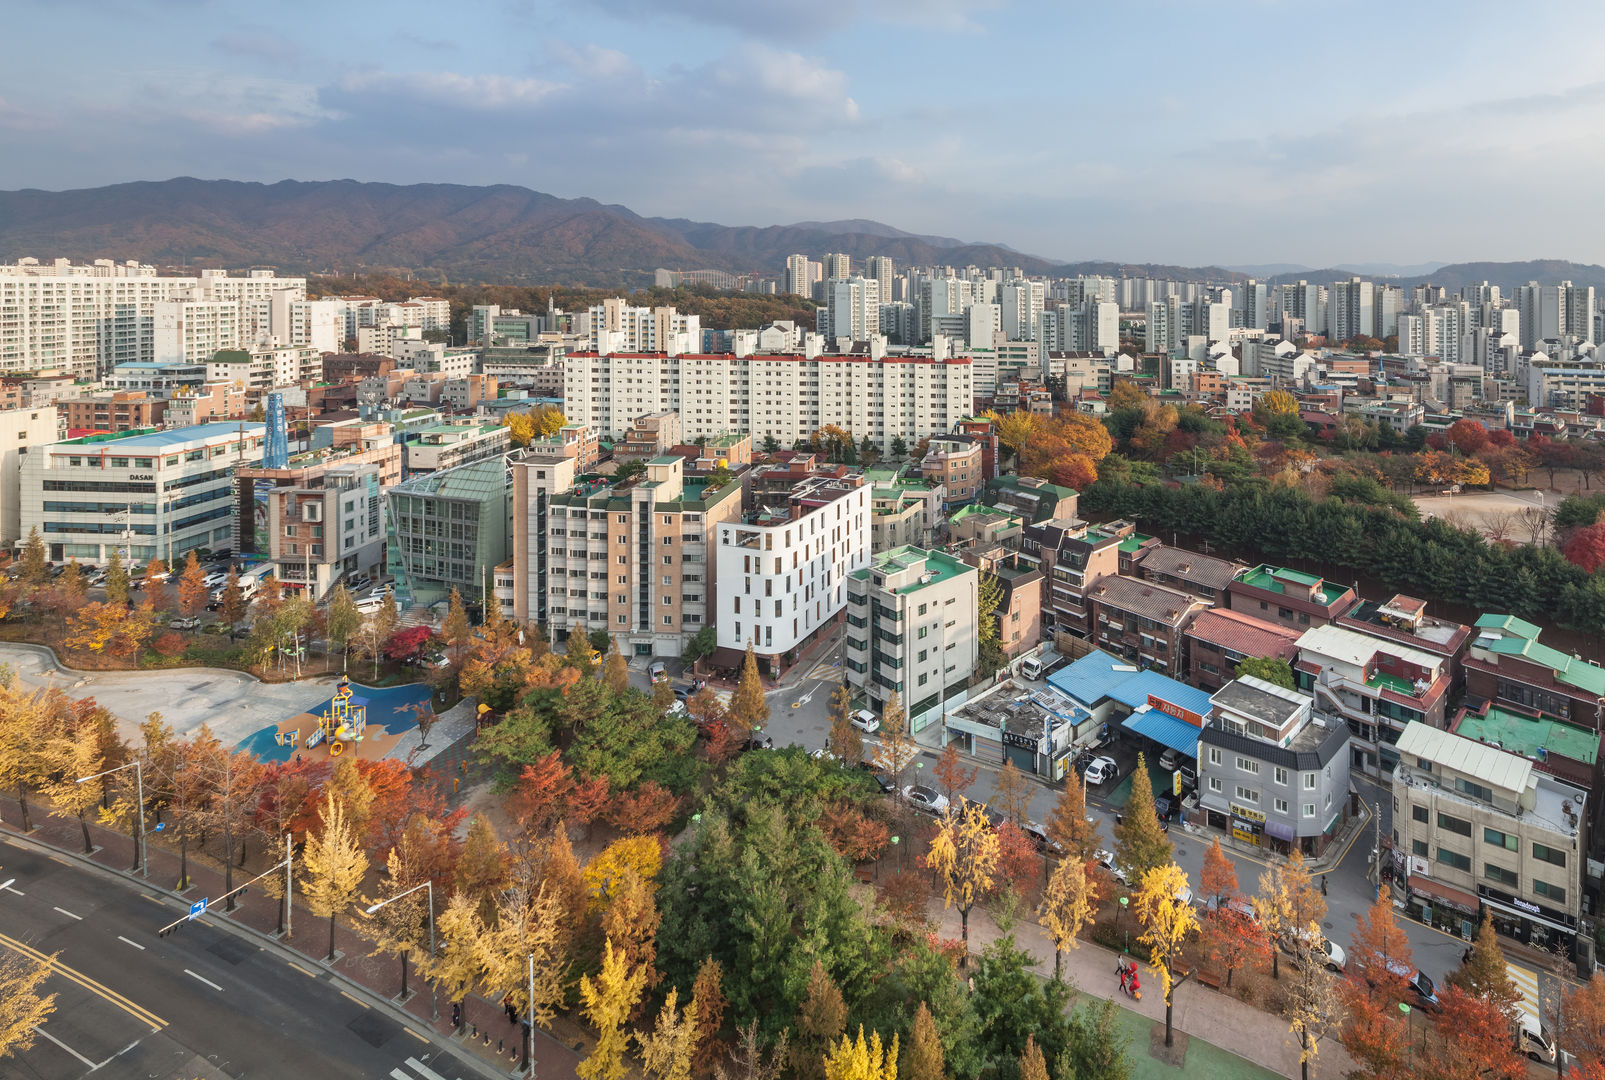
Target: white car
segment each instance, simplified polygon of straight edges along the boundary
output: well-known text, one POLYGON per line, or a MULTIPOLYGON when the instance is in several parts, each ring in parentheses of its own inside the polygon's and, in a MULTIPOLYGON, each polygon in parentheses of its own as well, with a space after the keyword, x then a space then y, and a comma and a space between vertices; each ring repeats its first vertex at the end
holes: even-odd
POLYGON ((1174 772, 1179 766, 1181 762, 1181 753, 1173 748, 1167 748, 1161 755, 1158 762, 1160 769, 1167 772, 1174 772))
POLYGON ((872 734, 880 730, 880 719, 870 710, 858 710, 851 716, 851 723, 853 727, 867 734, 872 734))
POLYGON ((1086 770, 1084 780, 1087 787, 1096 786, 1117 779, 1121 773, 1118 763, 1112 758, 1105 756, 1099 756, 1090 763, 1086 770))
POLYGON ((1127 875, 1123 868, 1116 864, 1114 855, 1111 851, 1104 849, 1099 849, 1094 852, 1093 858, 1096 863, 1112 875, 1119 884, 1124 887, 1129 887, 1130 883, 1127 875))
POLYGON ((933 814, 942 814, 948 809, 949 801, 945 796, 933 789, 919 784, 910 784, 903 789, 903 795, 909 802, 917 808, 925 810, 933 814))
POLYGON ((226 584, 228 574, 219 572, 214 572, 207 575, 203 578, 203 586, 209 589, 213 589, 226 584))

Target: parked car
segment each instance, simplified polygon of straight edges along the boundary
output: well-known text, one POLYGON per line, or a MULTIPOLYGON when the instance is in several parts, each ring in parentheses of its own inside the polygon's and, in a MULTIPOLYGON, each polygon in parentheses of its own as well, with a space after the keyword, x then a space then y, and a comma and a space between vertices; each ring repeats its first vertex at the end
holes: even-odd
POLYGON ((369 595, 357 601, 355 606, 358 612, 365 615, 378 611, 384 606, 385 598, 381 596, 369 595))
POLYGON ((673 692, 675 697, 678 702, 687 702, 692 695, 692 691, 685 687, 674 687, 673 692))
POLYGON ((1098 865, 1111 874, 1118 883, 1124 887, 1130 887, 1130 882, 1128 876, 1124 869, 1116 863, 1114 854, 1110 851, 1105 849, 1099 849, 1094 852, 1093 859, 1098 865))
POLYGON ((1028 820, 1021 827, 1026 836, 1031 839, 1037 848, 1043 852, 1056 855, 1063 855, 1063 846, 1050 838, 1045 829, 1040 823, 1028 820))
POLYGON ((655 683, 668 677, 666 665, 662 662, 654 662, 650 664, 648 668, 648 673, 650 681, 655 683))
POLYGON ((1172 800, 1169 796, 1161 796, 1155 797, 1154 804, 1156 815, 1161 823, 1166 823, 1170 820, 1173 809, 1172 800))
POLYGON ((175 630, 194 630, 200 627, 202 620, 198 617, 178 617, 167 624, 169 628, 175 630))
POLYGON ((359 592, 372 586, 371 578, 364 576, 359 576, 348 583, 347 586, 348 591, 354 594, 359 592))
POLYGON ((910 784, 903 789, 903 796, 915 807, 936 814, 944 813, 949 807, 949 800, 937 790, 918 784, 910 784))
POLYGON ((202 582, 203 586, 209 589, 213 589, 225 585, 228 577, 227 572, 213 572, 205 576, 202 582))
POLYGON ((1177 774, 1180 778, 1183 788, 1184 794, 1188 791, 1193 791, 1197 789, 1197 776, 1195 770, 1189 766, 1183 765, 1177 770, 1177 774))
POLYGON ((881 790, 883 794, 893 794, 896 789, 894 780, 890 775, 882 771, 871 761, 861 760, 857 767, 861 770, 871 773, 881 790))
POLYGON ((1180 765, 1182 756, 1175 748, 1167 748, 1161 755, 1158 763, 1161 770, 1168 772, 1175 772, 1180 765))
POLYGON ((858 710, 851 717, 852 726, 865 733, 876 733, 880 727, 880 719, 870 710, 858 710))
POLYGON ((1098 756, 1086 767, 1085 782, 1088 786, 1097 786, 1117 779, 1120 775, 1120 767, 1114 759, 1106 756, 1098 756))
MULTIPOLYGON (((1430 1010, 1437 1010, 1441 1005, 1435 991, 1435 985, 1432 979, 1417 968, 1401 960, 1389 960, 1386 964, 1388 972, 1403 981, 1416 997, 1418 1006, 1430 1010)), ((1376 985, 1370 971, 1363 972, 1368 983, 1376 985)))

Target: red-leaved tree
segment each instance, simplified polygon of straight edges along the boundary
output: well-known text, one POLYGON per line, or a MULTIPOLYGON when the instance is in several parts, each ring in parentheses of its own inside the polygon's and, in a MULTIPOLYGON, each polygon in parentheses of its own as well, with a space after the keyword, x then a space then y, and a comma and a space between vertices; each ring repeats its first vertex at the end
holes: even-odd
POLYGON ((1578 527, 1565 544, 1563 551, 1566 558, 1574 564, 1591 573, 1605 563, 1605 524, 1595 524, 1578 527))

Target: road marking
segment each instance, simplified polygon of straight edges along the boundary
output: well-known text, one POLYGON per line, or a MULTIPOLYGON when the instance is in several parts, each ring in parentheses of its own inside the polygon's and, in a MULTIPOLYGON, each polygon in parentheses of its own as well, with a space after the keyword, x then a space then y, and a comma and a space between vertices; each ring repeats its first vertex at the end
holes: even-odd
POLYGON ((75 864, 65 858, 57 855, 52 854, 52 855, 47 856, 53 861, 65 866, 71 867, 75 864))
POLYGON ((370 1007, 367 1003, 351 995, 343 990, 339 991, 342 996, 364 1008, 365 1009, 369 1009, 370 1007))
POLYGON ((47 965, 51 971, 81 986, 152 1027, 153 1031, 159 1031, 169 1023, 123 995, 69 967, 53 957, 7 935, 0 934, 0 943, 34 960, 47 965))
POLYGON ((5 843, 20 850, 27 850, 22 844, 12 839, 9 838, 5 839, 5 843))
POLYGON ((189 969, 184 969, 185 973, 218 991, 222 992, 224 988, 189 969))
POLYGON ((122 1055, 135 1048, 141 1040, 136 1040, 127 1046, 93 1067, 88 1071, 93 1072, 103 1067, 122 1055))
POLYGON ((97 1067, 94 1062, 81 1054, 56 1037, 50 1034, 41 1026, 35 1026, 32 1030, 37 1034, 45 1038, 70 1054, 92 1070, 97 1067))
POLYGON ((58 906, 54 906, 54 910, 66 915, 75 920, 82 921, 82 917, 72 912, 58 906))
POLYGON ((146 947, 121 935, 118 935, 118 939, 133 947, 142 951, 145 951, 146 947))
POLYGON ((139 895, 143 898, 160 906, 165 906, 165 903, 160 899, 149 894, 140 893, 139 895))
POLYGON ((423 1062, 409 1056, 405 1063, 410 1067, 417 1071, 425 1080, 445 1080, 445 1077, 426 1066, 423 1062))
POLYGON ((418 1033, 409 1027, 404 1027, 403 1029, 408 1034, 419 1040, 421 1042, 428 1043, 428 1039, 418 1033))
POLYGON ((4 890, 19 896, 25 896, 24 892, 15 888, 8 884, 4 888, 4 890))
POLYGON ((317 973, 309 970, 292 961, 287 964, 292 968, 313 979, 319 978, 317 973))

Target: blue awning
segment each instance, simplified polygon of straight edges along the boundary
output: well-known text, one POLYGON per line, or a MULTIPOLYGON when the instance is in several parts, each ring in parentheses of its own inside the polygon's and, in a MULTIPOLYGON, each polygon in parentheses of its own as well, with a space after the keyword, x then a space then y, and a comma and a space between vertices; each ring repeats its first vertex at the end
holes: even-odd
POLYGON ((1190 757, 1197 757, 1197 745, 1200 729, 1185 721, 1177 719, 1157 710, 1144 707, 1124 719, 1122 726, 1190 757))

